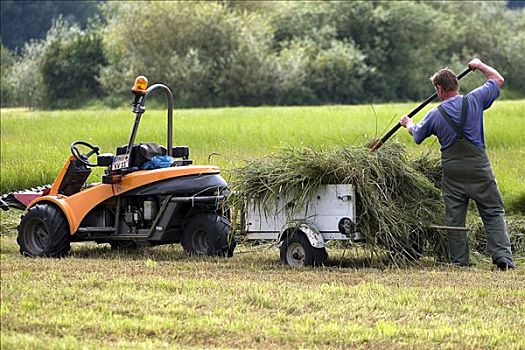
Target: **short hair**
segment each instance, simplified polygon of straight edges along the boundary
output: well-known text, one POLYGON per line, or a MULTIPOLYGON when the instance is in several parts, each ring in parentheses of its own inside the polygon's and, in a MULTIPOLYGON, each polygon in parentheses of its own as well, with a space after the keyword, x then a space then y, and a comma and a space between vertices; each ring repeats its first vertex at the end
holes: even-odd
POLYGON ((430 77, 430 79, 434 86, 441 86, 446 92, 451 91, 458 90, 459 86, 458 80, 454 72, 448 68, 445 68, 440 70, 430 77))

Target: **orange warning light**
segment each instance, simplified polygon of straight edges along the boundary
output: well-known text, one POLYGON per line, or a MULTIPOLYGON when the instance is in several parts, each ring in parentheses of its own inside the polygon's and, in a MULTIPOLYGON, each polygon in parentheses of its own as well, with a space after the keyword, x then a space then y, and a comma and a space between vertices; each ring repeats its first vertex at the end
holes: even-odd
POLYGON ((146 90, 148 86, 148 79, 144 76, 138 76, 135 80, 135 82, 132 88, 132 92, 143 94, 145 94, 146 90))

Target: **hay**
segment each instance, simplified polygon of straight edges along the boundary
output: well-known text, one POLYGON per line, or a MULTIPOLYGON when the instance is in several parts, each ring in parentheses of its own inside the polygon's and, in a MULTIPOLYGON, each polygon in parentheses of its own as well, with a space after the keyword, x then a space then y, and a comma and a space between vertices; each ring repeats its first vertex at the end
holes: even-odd
POLYGON ((418 258, 423 251, 430 253, 442 252, 445 245, 445 237, 438 232, 425 229, 429 225, 442 223, 444 210, 440 191, 431 180, 431 171, 422 171, 425 167, 423 161, 415 161, 408 158, 404 147, 398 143, 391 142, 376 152, 370 152, 368 148, 357 147, 334 148, 322 150, 285 148, 274 154, 262 159, 248 160, 244 166, 233 170, 231 186, 235 193, 233 206, 239 208, 241 203, 253 199, 264 209, 281 194, 286 193, 297 203, 306 204, 305 200, 315 193, 318 187, 325 184, 354 184, 356 191, 356 204, 359 230, 366 238, 366 245, 370 248, 371 254, 386 253, 390 260, 396 262, 403 260, 418 258))
POLYGON ((433 158, 425 154, 421 156, 412 160, 412 164, 415 170, 419 172, 432 182, 436 188, 441 188, 442 171, 441 162, 440 158, 433 158))
MULTIPOLYGON (((521 216, 508 216, 506 219, 507 229, 511 243, 511 248, 514 255, 522 257, 525 256, 525 218, 521 216)), ((483 254, 490 254, 487 248, 487 241, 481 218, 477 217, 475 219, 471 219, 469 223, 469 243, 471 250, 483 254)))

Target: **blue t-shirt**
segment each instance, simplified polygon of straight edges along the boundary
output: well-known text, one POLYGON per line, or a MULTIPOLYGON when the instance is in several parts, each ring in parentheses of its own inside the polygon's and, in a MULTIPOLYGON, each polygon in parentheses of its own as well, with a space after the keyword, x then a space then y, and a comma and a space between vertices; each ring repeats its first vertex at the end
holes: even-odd
MULTIPOLYGON (((467 108, 466 113, 466 119, 464 129, 464 137, 481 148, 485 147, 484 139, 483 116, 483 111, 489 108, 492 104, 500 95, 500 90, 498 85, 495 80, 490 79, 483 85, 477 88, 466 95, 467 108)), ((450 146, 456 141, 458 134, 448 123, 436 107, 427 113, 421 122, 416 124, 413 129, 413 133, 414 141, 418 144, 431 135, 437 135, 442 151, 450 146)), ((459 126, 462 103, 462 96, 458 95, 442 102, 441 105, 454 122, 459 126)))

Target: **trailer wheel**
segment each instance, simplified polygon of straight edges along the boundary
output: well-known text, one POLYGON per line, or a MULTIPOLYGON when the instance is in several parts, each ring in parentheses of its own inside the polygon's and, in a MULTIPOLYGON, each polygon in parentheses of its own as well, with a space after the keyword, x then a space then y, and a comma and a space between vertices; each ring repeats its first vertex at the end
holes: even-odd
POLYGON ((288 234, 283 241, 280 248, 280 258, 282 263, 293 267, 316 266, 320 266, 326 263, 328 256, 325 248, 314 248, 306 237, 305 234, 299 231, 295 231, 288 234))
POLYGON ((19 234, 17 240, 22 255, 33 257, 64 257, 70 252, 70 240, 69 227, 66 219, 61 211, 53 205, 47 204, 37 204, 30 208, 22 218, 20 224, 17 228, 19 234))
POLYGON ((230 235, 230 229, 231 225, 228 219, 214 213, 201 213, 189 218, 184 228, 181 243, 184 249, 189 255, 223 256, 232 257, 236 245, 236 241, 234 237, 230 235))

